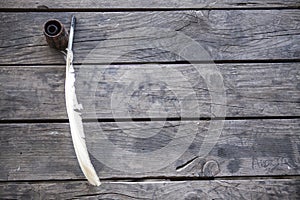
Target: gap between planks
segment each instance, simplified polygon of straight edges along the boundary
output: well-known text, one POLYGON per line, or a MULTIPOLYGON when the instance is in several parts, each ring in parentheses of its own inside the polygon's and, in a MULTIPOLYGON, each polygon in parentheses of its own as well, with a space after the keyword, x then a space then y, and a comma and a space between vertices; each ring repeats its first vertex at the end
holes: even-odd
MULTIPOLYGON (((275 63, 273 64, 288 63, 296 63, 300 62, 300 59, 269 59, 261 60, 258 59, 254 60, 225 60, 203 61, 194 61, 191 63, 187 61, 178 61, 172 62, 174 61, 166 62, 123 62, 101 63, 87 63, 89 64, 81 63, 75 63, 72 65, 77 66, 83 65, 88 66, 99 65, 97 66, 118 65, 133 65, 131 66, 138 65, 151 65, 156 64, 158 65, 163 64, 172 65, 193 64, 270 64, 275 63)), ((65 68, 65 64, 63 63, 35 63, 29 64, 23 63, 20 64, 0 63, 0 69, 1 67, 5 67, 24 68, 22 67, 31 68, 43 67, 48 68, 65 68)))
POLYGON ((120 12, 146 12, 167 11, 191 11, 212 10, 225 10, 223 11, 230 10, 288 10, 299 9, 300 7, 300 6, 295 6, 283 7, 275 6, 273 7, 252 7, 254 8, 248 7, 244 7, 230 8, 231 7, 225 8, 190 8, 192 7, 186 8, 79 8, 73 8, 75 9, 69 8, 17 8, 0 8, 0 12, 76 12, 80 13, 89 12, 111 12, 111 13, 115 12, 119 13, 120 12))
POLYGON ((22 2, 15 0, 4 0, 0 6, 1 9, 30 10, 50 11, 57 10, 75 10, 104 11, 108 10, 115 11, 141 11, 164 10, 173 10, 196 9, 281 9, 298 8, 300 5, 297 0, 282 1, 278 0, 258 0, 254 1, 244 0, 213 0, 199 1, 187 0, 183 1, 177 0, 171 0, 167 2, 157 0, 153 0, 149 2, 141 1, 121 1, 109 1, 105 0, 101 1, 96 1, 88 0, 83 2, 78 0, 70 1, 64 1, 52 2, 48 0, 41 0, 37 2, 33 0, 29 0, 22 2))
MULTIPOLYGON (((237 121, 244 120, 265 120, 286 119, 299 119, 300 117, 300 116, 258 116, 256 117, 250 116, 248 117, 227 117, 205 118, 198 118, 190 117, 192 118, 187 117, 182 119, 183 118, 111 118, 89 119, 83 119, 84 124, 85 123, 94 122, 115 122, 119 123, 120 122, 137 122, 166 121, 166 122, 171 121, 203 121, 224 120, 228 120, 232 121, 239 120, 237 121)), ((41 123, 39 124, 48 123, 69 123, 68 119, 12 119, 8 120, 4 119, 5 120, 0 120, 0 124, 30 124, 41 123)))
MULTIPOLYGON (((129 178, 119 177, 105 178, 101 178, 101 182, 104 183, 129 183, 136 182, 134 183, 154 182, 158 183, 163 182, 171 182, 194 181, 218 181, 249 180, 300 180, 300 175, 268 175, 264 176, 227 176, 205 177, 183 177, 161 176, 150 176, 135 178, 137 177, 129 178)), ((74 181, 75 182, 88 181, 85 179, 78 178, 80 179, 48 179, 42 180, 44 179, 36 180, 27 179, 21 180, 0 180, 0 183, 53 183, 60 182, 58 183, 74 181)))

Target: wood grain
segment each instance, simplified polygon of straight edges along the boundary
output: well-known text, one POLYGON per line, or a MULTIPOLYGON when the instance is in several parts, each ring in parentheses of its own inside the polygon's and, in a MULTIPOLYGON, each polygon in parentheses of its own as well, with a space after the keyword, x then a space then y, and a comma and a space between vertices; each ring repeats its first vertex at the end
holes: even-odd
POLYGON ((218 61, 293 59, 300 59, 300 19, 300 12, 294 8, 289 10, 214 10, 192 11, 144 12, 81 12, 77 13, 63 12, 34 12, 30 13, 18 12, 0 12, 0 27, 10 27, 1 29, 0 34, 0 64, 63 64, 64 61, 61 54, 48 47, 42 33, 42 26, 48 19, 55 18, 59 19, 68 27, 71 15, 75 14, 78 20, 74 39, 75 63, 109 63, 113 61, 118 62, 170 62, 187 60, 199 61, 214 60, 218 61), (192 47, 186 49, 186 45, 191 43, 201 45, 210 56, 198 56, 192 47), (94 48, 100 50, 91 58, 84 60, 94 48), (181 52, 189 55, 188 59, 177 54, 181 52), (181 38, 184 34, 191 39, 187 43, 187 38, 181 38))
MULTIPOLYGON (((84 107, 82 111, 84 119, 93 118, 119 119, 124 118, 128 119, 135 118, 164 118, 183 117, 187 118, 210 117, 253 117, 276 116, 300 116, 300 85, 299 63, 260 64, 219 64, 215 66, 223 78, 226 95, 226 103, 217 106, 226 110, 226 115, 219 116, 218 111, 214 111, 215 104, 210 96, 216 91, 208 91, 207 80, 202 77, 201 69, 213 69, 213 65, 187 65, 183 64, 173 65, 118 65, 76 66, 76 90, 79 101, 84 107), (198 107, 198 113, 194 109, 198 107), (191 90, 195 94, 190 94, 191 90)), ((65 107, 64 88, 65 71, 64 66, 50 66, 12 67, 0 67, 0 89, 1 93, 0 100, 0 120, 26 119, 67 119, 65 107)))
POLYGON ((3 0, 0 4, 0 111, 0 199, 220 199, 300 199, 300 73, 299 69, 300 51, 300 0, 195 0, 145 1, 135 0, 123 1, 96 0, 34 1, 3 0), (102 182, 101 187, 93 187, 88 184, 81 171, 74 151, 65 109, 64 92, 65 69, 63 55, 47 46, 42 31, 43 23, 52 18, 58 18, 69 28, 70 18, 74 13, 78 20, 75 35, 74 48, 77 80, 76 87, 79 100, 83 105, 84 128, 91 159, 102 182), (217 73, 210 73, 214 68, 212 61, 226 64, 216 64, 217 73), (215 124, 223 122, 221 117, 227 117, 222 128, 215 124), (211 64, 190 65, 181 63, 203 63, 203 61, 211 64), (221 97, 223 82, 226 99, 221 97), (210 85, 220 86, 212 90, 208 89, 210 85), (216 97, 222 101, 211 102, 216 97), (115 65, 104 65, 115 61, 115 65), (232 63, 254 63, 250 64, 236 64, 232 63))
MULTIPOLYGON (((209 144, 217 143, 205 157, 198 156, 205 152, 204 139, 208 134, 209 121, 155 122, 148 122, 84 123, 87 145, 91 154, 92 161, 100 178, 158 178, 162 177, 171 178, 177 177, 187 178, 241 176, 255 176, 298 175, 300 171, 299 149, 300 151, 300 120, 296 119, 282 120, 226 120, 221 136, 217 139, 209 140, 209 144), (128 162, 137 160, 137 156, 145 155, 149 152, 154 152, 175 143, 177 150, 162 154, 162 156, 169 155, 168 159, 177 155, 175 160, 161 169, 153 171, 143 172, 142 168, 138 169, 128 162), (114 153, 106 147, 111 142, 111 146, 121 149, 114 153), (186 152, 179 154, 184 144, 188 144, 186 152), (127 163, 129 167, 119 168, 122 163, 127 163), (106 158, 98 157, 103 154, 106 158), (105 147, 104 150, 98 147, 105 147), (130 154, 135 155, 130 158, 130 154), (147 138, 141 136, 148 136, 147 138)), ((84 177, 78 165, 72 142, 68 123, 49 123, 35 124, 22 123, 16 124, 0 124, 0 181, 15 180, 58 180, 83 179, 84 177)), ((148 156, 149 162, 158 163, 162 162, 159 155, 155 157, 148 156)))
POLYGON ((1 196, 5 199, 122 199, 126 200, 139 199, 152 199, 156 200, 165 199, 179 200, 202 199, 279 199, 300 199, 299 191, 300 185, 300 180, 291 180, 287 179, 279 180, 272 179, 270 180, 229 180, 207 181, 189 181, 171 182, 167 181, 161 182, 144 182, 126 183, 122 182, 104 183, 99 187, 93 187, 82 181, 76 181, 44 183, 0 183, 0 190, 1 196))
POLYGON ((85 1, 75 0, 71 1, 71 0, 64 1, 60 0, 55 2, 47 0, 33 1, 35 0, 27 0, 23 2, 16 0, 3 0, 0 6, 0 8, 36 9, 40 10, 57 9, 102 9, 134 9, 183 9, 216 8, 279 8, 285 8, 296 7, 300 5, 298 0, 288 0, 284 1, 276 0, 254 0, 204 0, 186 0, 182 1, 178 0, 163 1, 155 0, 150 1, 134 0, 127 1, 123 0, 115 1, 104 0, 100 1, 90 0, 85 1))

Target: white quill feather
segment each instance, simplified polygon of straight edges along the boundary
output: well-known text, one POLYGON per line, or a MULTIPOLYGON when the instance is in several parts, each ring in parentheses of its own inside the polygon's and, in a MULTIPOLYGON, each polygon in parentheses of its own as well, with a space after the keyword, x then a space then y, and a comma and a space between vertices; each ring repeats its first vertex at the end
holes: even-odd
POLYGON ((85 141, 85 136, 83 128, 82 120, 80 111, 82 108, 81 104, 78 103, 75 91, 75 73, 73 65, 73 60, 72 43, 74 33, 75 19, 73 16, 71 25, 69 43, 67 50, 66 69, 65 92, 66 105, 70 126, 73 143, 76 155, 80 166, 82 171, 89 182, 91 184, 96 186, 100 186, 100 181, 94 168, 90 160, 85 141))

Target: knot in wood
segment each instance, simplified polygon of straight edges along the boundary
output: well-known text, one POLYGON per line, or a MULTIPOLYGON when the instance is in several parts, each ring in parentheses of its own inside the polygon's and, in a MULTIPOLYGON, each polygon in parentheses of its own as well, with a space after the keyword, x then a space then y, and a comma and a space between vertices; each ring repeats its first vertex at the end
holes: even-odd
POLYGON ((203 166, 203 175, 205 176, 212 177, 217 175, 220 171, 219 164, 214 160, 210 160, 206 162, 203 166))

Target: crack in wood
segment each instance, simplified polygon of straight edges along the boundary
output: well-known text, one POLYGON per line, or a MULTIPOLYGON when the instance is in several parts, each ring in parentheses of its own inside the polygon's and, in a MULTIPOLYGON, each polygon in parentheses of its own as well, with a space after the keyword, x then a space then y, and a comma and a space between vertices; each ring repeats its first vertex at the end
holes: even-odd
POLYGON ((178 172, 182 171, 191 165, 192 165, 193 161, 197 159, 198 158, 200 157, 197 156, 189 160, 183 164, 176 167, 176 171, 178 172))

